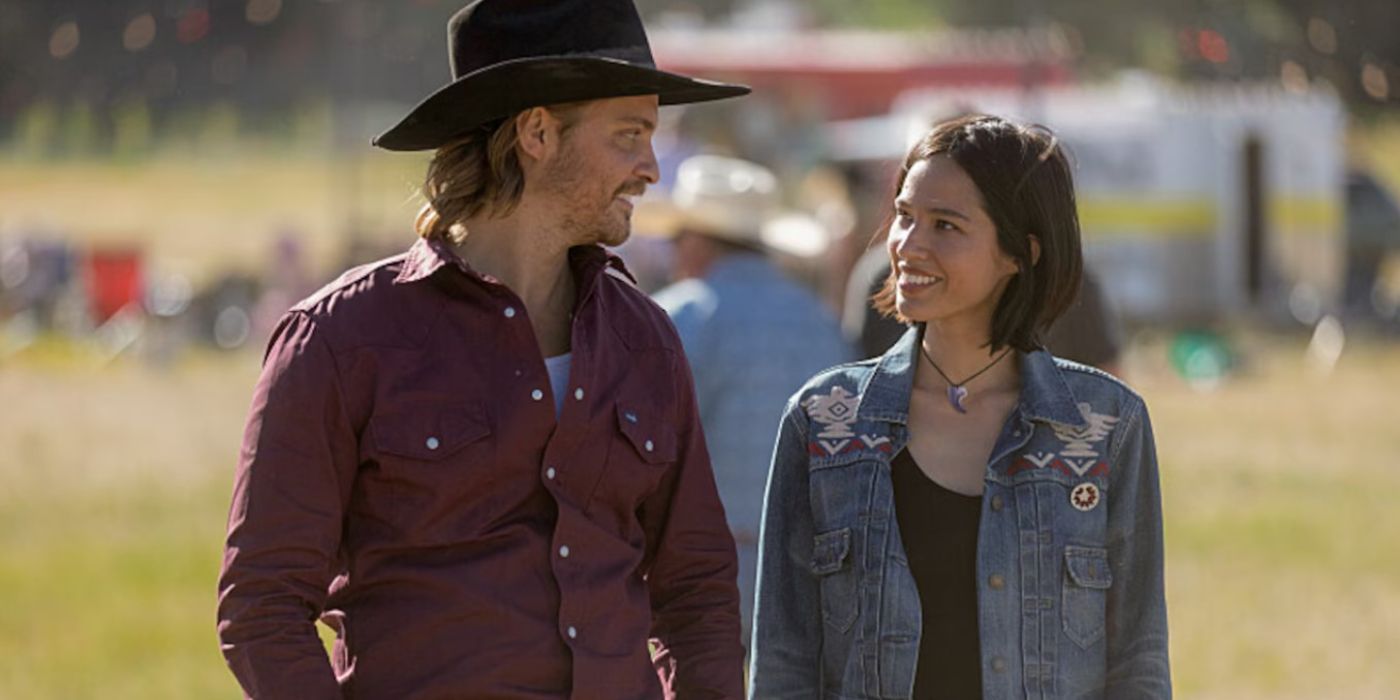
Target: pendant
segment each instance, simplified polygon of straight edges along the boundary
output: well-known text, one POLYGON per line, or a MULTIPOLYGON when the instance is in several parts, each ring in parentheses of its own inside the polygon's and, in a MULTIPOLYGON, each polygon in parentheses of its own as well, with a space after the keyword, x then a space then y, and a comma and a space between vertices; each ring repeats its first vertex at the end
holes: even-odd
POLYGON ((968 395, 968 390, 963 386, 949 386, 947 390, 947 398, 952 407, 960 413, 968 413, 962 402, 968 395))

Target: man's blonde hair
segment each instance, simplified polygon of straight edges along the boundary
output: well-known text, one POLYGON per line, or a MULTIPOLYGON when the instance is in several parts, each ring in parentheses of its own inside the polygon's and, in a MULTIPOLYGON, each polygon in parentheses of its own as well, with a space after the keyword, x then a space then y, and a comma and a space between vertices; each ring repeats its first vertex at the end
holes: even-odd
MULTIPOLYGON (((429 166, 422 192, 425 203, 420 209, 414 223, 415 232, 422 238, 441 237, 453 243, 460 243, 467 233, 461 222, 482 213, 495 217, 509 215, 519 203, 524 191, 525 177, 516 149, 518 142, 517 115, 482 126, 437 150, 429 166)), ((577 123, 584 102, 549 105, 548 110, 563 122, 562 136, 577 123)))

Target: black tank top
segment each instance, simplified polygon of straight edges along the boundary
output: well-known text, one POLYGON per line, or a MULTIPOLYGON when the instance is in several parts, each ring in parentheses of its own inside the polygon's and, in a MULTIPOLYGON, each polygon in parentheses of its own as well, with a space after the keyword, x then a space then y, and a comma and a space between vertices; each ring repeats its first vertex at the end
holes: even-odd
POLYGON ((902 451, 893 459, 892 472, 897 522, 918 591, 922 610, 922 631, 913 700, 932 700, 982 698, 981 665, 976 582, 976 554, 981 505, 981 496, 966 496, 948 490, 926 477, 907 450, 902 451))

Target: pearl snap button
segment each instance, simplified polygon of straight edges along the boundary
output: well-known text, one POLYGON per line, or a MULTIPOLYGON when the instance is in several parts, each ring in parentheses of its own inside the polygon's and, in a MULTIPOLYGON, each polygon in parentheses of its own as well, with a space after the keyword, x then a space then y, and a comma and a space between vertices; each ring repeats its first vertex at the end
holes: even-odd
POLYGON ((532 391, 531 396, 533 400, 538 401, 542 400, 544 395, 542 390, 537 389, 532 391))
POLYGON ((516 310, 512 307, 508 307, 504 310, 504 314, 506 318, 514 318, 516 314, 516 310))
POLYGON ((575 627, 569 626, 567 629, 567 635, 572 639, 577 637, 577 631, 575 627))
POLYGON ((546 478, 550 480, 554 479, 556 474, 556 470, 552 467, 546 469, 545 474, 546 478))
POLYGON ((425 443, 426 447, 430 450, 436 450, 440 446, 440 442, 438 438, 434 437, 428 437, 425 443))
POLYGON ((651 440, 647 440, 644 445, 645 450, 648 452, 652 452, 654 449, 654 444, 651 440))
POLYGON ((570 554, 570 550, 568 546, 564 545, 559 548, 559 555, 563 558, 568 558, 570 554))
POLYGON ((584 396, 584 390, 581 388, 576 388, 575 393, 574 391, 574 396, 576 400, 582 400, 584 396))

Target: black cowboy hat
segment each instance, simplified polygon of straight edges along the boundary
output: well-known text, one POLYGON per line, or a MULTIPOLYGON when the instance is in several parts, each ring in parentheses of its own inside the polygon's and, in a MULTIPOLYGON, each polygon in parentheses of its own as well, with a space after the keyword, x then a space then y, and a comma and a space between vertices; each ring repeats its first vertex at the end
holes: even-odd
POLYGON ((657 95, 662 105, 700 102, 744 95, 750 88, 687 77, 657 69, 639 16, 631 0, 477 0, 456 13, 447 24, 453 81, 430 95, 397 124, 374 139, 372 144, 390 151, 434 150, 482 125, 534 106, 624 96, 657 95))

